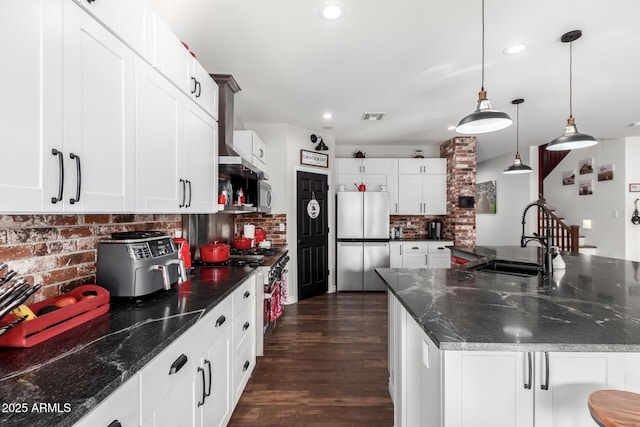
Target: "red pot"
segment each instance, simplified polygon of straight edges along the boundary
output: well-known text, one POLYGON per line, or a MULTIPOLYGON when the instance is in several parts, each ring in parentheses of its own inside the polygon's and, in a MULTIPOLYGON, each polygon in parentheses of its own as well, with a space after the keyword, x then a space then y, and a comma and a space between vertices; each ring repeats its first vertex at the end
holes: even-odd
POLYGON ((252 239, 243 237, 241 238, 237 238, 233 239, 233 247, 236 249, 243 250, 250 249, 251 245, 252 239))
POLYGON ((200 246, 200 257, 203 262, 215 263, 226 262, 229 258, 230 246, 227 244, 215 242, 211 244, 200 246))

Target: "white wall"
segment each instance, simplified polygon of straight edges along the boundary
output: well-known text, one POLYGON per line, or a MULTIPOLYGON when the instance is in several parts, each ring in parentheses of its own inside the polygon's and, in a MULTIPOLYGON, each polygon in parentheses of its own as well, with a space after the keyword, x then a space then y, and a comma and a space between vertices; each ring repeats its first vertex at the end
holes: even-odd
POLYGON ((630 221, 634 208, 634 201, 640 198, 640 193, 628 191, 630 183, 640 183, 640 169, 639 165, 640 159, 640 137, 627 138, 625 142, 625 170, 626 176, 624 192, 625 196, 624 207, 621 213, 625 226, 625 236, 626 240, 625 245, 626 259, 634 261, 640 261, 640 225, 635 225, 630 221))
POLYGON ((535 169, 531 174, 525 174, 507 175, 503 174, 504 169, 514 163, 515 152, 478 163, 477 168, 476 182, 497 181, 496 186, 497 199, 496 204, 496 214, 476 214, 476 244, 488 246, 501 245, 516 246, 520 245, 520 237, 522 233, 522 213, 527 204, 537 199, 537 193, 531 184, 532 177, 537 176, 537 168, 529 162, 529 154, 521 153, 522 161, 535 169))
POLYGON ((409 158, 414 157, 416 150, 422 150, 425 158, 440 157, 440 144, 434 145, 425 145, 412 146, 408 145, 399 145, 369 146, 341 145, 336 148, 335 158, 347 158, 352 157, 355 152, 362 151, 367 157, 376 158, 409 158))
POLYGON ((596 146, 571 151, 544 180, 544 194, 548 204, 556 210, 556 214, 565 218, 566 223, 572 225, 581 225, 580 234, 585 236, 585 244, 597 246, 596 255, 625 259, 625 235, 626 223, 630 217, 625 200, 625 194, 628 183, 626 176, 625 148, 628 144, 622 139, 600 140, 596 146), (597 168, 605 164, 614 164, 614 179, 610 181, 597 181, 597 168), (591 157, 593 160, 594 173, 579 175, 579 161, 591 157), (581 180, 593 180, 593 194, 580 196, 577 191, 581 180), (562 185, 562 173, 566 171, 575 171, 576 182, 574 185, 562 185), (586 230, 582 228, 582 219, 592 219, 592 230, 586 230))
MULTIPOLYGON (((310 142, 310 135, 316 132, 283 123, 246 123, 244 128, 254 130, 264 142, 267 148, 269 181, 274 194, 273 199, 272 214, 285 213, 287 217, 287 238, 290 260, 288 264, 288 286, 289 304, 298 301, 297 284, 297 199, 296 176, 298 171, 303 171, 327 175, 330 188, 333 188, 333 177, 335 146, 335 141, 333 137, 322 135, 323 140, 330 149, 323 152, 329 156, 328 162, 329 168, 323 168, 300 165, 300 149, 313 150, 316 144, 310 142)), ((329 279, 329 292, 335 292, 334 239, 333 235, 334 225, 334 214, 329 214, 329 266, 331 273, 329 279)), ((328 205, 329 213, 333 212, 333 197, 328 197, 328 205)))

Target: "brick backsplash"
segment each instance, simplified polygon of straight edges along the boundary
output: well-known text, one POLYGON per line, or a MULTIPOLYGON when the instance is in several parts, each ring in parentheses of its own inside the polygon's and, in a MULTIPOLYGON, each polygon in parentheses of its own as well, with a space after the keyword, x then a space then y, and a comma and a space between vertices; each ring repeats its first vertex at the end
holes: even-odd
POLYGON ((403 237, 405 239, 428 239, 428 223, 432 221, 440 221, 443 227, 442 236, 445 236, 445 216, 403 215, 392 215, 390 218, 390 227, 402 227, 403 237), (412 225, 407 226, 407 222, 412 225))
POLYGON ((287 243, 286 236, 286 231, 280 231, 280 224, 284 224, 286 229, 286 214, 276 214, 252 213, 253 214, 239 215, 234 216, 234 227, 238 232, 236 237, 238 237, 242 231, 245 224, 252 224, 256 226, 256 228, 261 228, 265 230, 267 236, 267 240, 271 240, 273 245, 284 245, 287 243))
POLYGON ((8 264, 10 268, 26 278, 29 283, 41 283, 44 287, 27 302, 35 302, 61 294, 83 284, 95 283, 97 247, 100 239, 107 237, 113 232, 144 230, 162 230, 173 236, 182 228, 181 215, 157 215, 86 214, 82 215, 0 215, 0 260, 8 264))

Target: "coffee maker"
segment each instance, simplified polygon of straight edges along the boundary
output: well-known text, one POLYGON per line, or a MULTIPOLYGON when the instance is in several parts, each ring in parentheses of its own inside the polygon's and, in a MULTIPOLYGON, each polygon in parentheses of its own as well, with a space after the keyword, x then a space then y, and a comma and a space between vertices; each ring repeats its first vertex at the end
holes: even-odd
POLYGON ((440 221, 432 221, 428 223, 428 231, 429 239, 434 240, 441 240, 442 224, 440 221))

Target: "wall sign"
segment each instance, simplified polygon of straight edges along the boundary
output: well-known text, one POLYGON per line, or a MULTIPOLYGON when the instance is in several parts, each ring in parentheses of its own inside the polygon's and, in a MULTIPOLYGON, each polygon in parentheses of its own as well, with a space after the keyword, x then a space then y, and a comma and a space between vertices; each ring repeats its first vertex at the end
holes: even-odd
POLYGON ((316 199, 315 194, 316 193, 312 192, 312 198, 307 205, 307 212, 308 216, 312 219, 316 219, 319 216, 320 212, 320 205, 318 201, 316 199))
POLYGON ((328 168, 328 155, 326 154, 306 150, 302 149, 300 152, 300 163, 304 165, 316 166, 321 167, 328 168))

